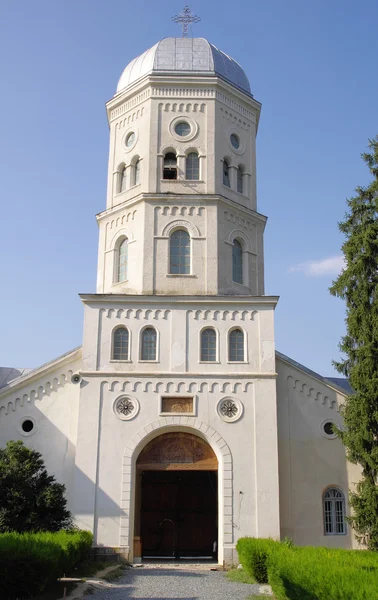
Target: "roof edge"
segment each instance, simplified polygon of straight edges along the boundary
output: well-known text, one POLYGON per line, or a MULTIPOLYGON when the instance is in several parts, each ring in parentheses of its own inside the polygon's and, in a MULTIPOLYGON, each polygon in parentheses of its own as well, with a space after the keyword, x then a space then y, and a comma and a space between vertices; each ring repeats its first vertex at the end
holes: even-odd
POLYGON ((345 397, 349 396, 345 389, 335 384, 326 378, 306 367, 305 366, 284 354, 276 350, 276 358, 278 358, 300 370, 311 377, 321 382, 328 387, 335 390, 345 397))
POLYGON ((36 377, 45 372, 48 372, 54 369, 57 365, 66 363, 78 357, 81 352, 82 346, 78 346, 72 350, 67 352, 53 360, 33 369, 26 374, 17 378, 3 388, 0 389, 0 398, 7 395, 11 389, 12 390, 17 389, 18 387, 23 385, 26 381, 32 380, 36 377))

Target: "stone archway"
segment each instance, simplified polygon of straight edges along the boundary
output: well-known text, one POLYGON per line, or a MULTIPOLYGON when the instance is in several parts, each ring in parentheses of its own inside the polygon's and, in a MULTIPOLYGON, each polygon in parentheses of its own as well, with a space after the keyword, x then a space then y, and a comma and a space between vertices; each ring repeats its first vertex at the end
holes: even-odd
POLYGON ((233 498, 232 475, 232 458, 230 450, 226 442, 212 427, 201 421, 187 417, 170 417, 165 419, 161 419, 150 424, 133 437, 125 450, 123 458, 121 504, 120 541, 120 545, 133 560, 133 549, 134 513, 135 509, 133 491, 135 484, 136 465, 139 454, 150 441, 164 433, 173 432, 183 432, 192 433, 207 442, 214 452, 218 461, 218 512, 219 524, 218 547, 218 560, 222 563, 224 554, 224 547, 233 545, 233 498))

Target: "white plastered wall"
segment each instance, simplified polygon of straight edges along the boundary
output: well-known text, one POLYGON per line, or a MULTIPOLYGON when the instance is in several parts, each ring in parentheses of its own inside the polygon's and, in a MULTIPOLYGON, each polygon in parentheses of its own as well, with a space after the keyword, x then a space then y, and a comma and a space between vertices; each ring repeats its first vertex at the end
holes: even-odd
POLYGON ((181 430, 190 431, 207 439, 217 453, 222 469, 232 470, 230 477, 220 477, 220 514, 222 521, 221 558, 230 563, 237 560, 233 550, 237 539, 244 535, 279 536, 277 436, 273 326, 273 298, 269 306, 248 303, 244 306, 231 299, 219 307, 217 298, 206 298, 206 308, 192 300, 181 306, 177 300, 140 298, 135 306, 131 300, 117 304, 110 298, 106 301, 85 300, 85 332, 83 352, 83 382, 81 390, 75 489, 75 513, 81 526, 94 530, 96 544, 123 547, 126 553, 132 550, 133 528, 133 471, 137 454, 158 428, 161 432, 181 430), (206 325, 218 328, 220 348, 219 364, 210 365, 199 363, 198 344, 200 329, 206 325), (227 332, 236 325, 242 327, 248 338, 246 364, 228 364, 226 353, 227 332), (195 416, 163 416, 160 412, 161 395, 194 396, 196 409, 195 416), (139 362, 139 333, 145 325, 157 327, 159 343, 158 360, 155 364, 139 362), (130 331, 131 347, 130 362, 111 362, 110 357, 112 330, 121 324, 126 325, 130 331), (217 405, 226 396, 242 402, 243 414, 235 423, 224 422, 217 410, 217 405), (139 402, 140 410, 133 420, 123 421, 114 413, 114 402, 123 394, 139 402), (216 444, 221 438, 227 445, 232 462, 222 454, 222 445, 216 444))
POLYGON ((35 376, 26 376, 23 383, 17 384, 6 391, 2 390, 0 398, 0 446, 4 447, 7 441, 14 440, 22 440, 27 446, 36 450, 42 454, 48 473, 55 476, 57 481, 66 485, 66 495, 68 502, 68 508, 72 510, 72 499, 79 402, 80 384, 71 383, 72 374, 80 370, 81 362, 80 350, 72 359, 56 365, 51 369, 41 372, 35 376), (26 419, 33 420, 34 428, 31 434, 25 434, 22 430, 22 422, 26 419))
POLYGON ((350 514, 348 503, 348 492, 360 478, 360 471, 358 467, 347 462, 343 445, 338 438, 327 438, 322 428, 325 421, 333 421, 338 427, 342 426, 342 419, 338 409, 345 399, 343 394, 278 357, 276 362, 278 375, 277 385, 280 495, 281 537, 289 536, 296 544, 335 547, 354 548, 358 546, 352 530, 348 524, 346 535, 324 535, 322 494, 326 488, 332 486, 340 488, 345 496, 347 507, 347 514, 350 514))

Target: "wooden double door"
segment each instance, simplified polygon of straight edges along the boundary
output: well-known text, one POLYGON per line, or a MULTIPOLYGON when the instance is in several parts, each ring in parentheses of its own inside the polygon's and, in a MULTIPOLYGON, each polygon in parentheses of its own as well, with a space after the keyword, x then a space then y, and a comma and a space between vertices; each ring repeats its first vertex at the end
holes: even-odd
POLYGON ((140 517, 141 531, 142 554, 144 558, 153 557, 181 559, 190 558, 217 558, 218 522, 217 471, 207 471, 142 471, 141 478, 141 513, 140 517))

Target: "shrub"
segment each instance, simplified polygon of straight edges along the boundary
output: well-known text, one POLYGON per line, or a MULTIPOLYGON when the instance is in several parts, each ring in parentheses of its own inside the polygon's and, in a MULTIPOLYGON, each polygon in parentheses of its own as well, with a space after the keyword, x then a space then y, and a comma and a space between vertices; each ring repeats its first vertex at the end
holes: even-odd
POLYGON ((61 531, 54 533, 27 533, 23 534, 13 533, 0 534, 0 568, 1 596, 2 600, 11 600, 25 598, 41 593, 48 585, 66 573, 85 558, 92 544, 92 534, 85 531, 61 531))
POLYGON ((269 554, 273 552, 277 544, 274 540, 253 538, 246 537, 238 540, 236 547, 239 557, 239 559, 245 571, 246 571, 260 583, 268 583, 268 575, 267 564, 269 554))
POLYGON ((277 600, 378 600, 377 580, 378 576, 378 553, 361 550, 356 551, 316 547, 297 547, 287 544, 263 539, 243 538, 238 541, 237 546, 240 561, 245 569, 251 573, 255 570, 262 572, 266 569, 267 577, 277 600), (261 568, 260 558, 264 556, 261 568))
POLYGON ((66 507, 66 500, 64 496, 65 486, 55 481, 55 478, 47 473, 40 453, 27 447, 20 441, 9 441, 5 448, 0 448, 0 533, 13 532, 58 531, 72 526, 70 513, 66 507))

